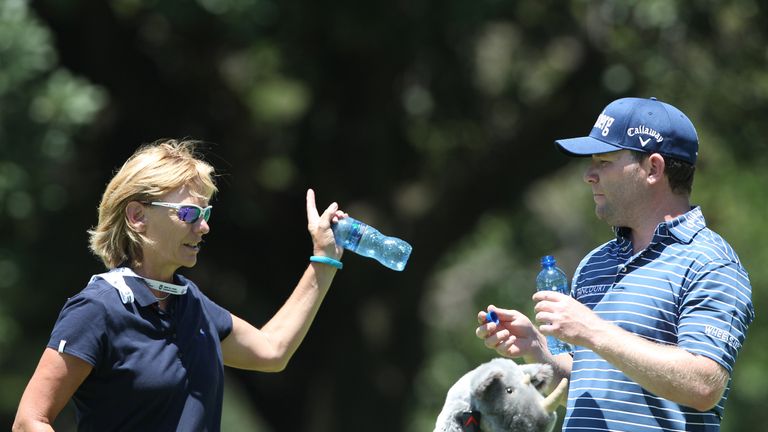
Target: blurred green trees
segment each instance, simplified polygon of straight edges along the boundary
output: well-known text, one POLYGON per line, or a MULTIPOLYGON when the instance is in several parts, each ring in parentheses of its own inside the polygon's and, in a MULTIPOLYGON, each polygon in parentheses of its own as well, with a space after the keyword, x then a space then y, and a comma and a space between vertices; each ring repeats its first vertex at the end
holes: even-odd
MULTIPOLYGON (((529 311, 538 257, 553 252, 569 273, 588 250, 609 238, 611 231, 594 217, 588 187, 580 181, 584 162, 563 157, 552 146, 553 139, 587 133, 597 114, 610 100, 624 96, 655 96, 682 108, 696 124, 702 142, 692 201, 702 206, 709 224, 731 242, 751 274, 757 317, 738 361, 722 430, 740 431, 768 421, 768 414, 758 409, 767 396, 765 328, 760 318, 767 297, 760 288, 768 282, 768 228, 759 222, 768 205, 764 116, 768 107, 766 9, 758 2, 586 1, 392 2, 231 0, 164 1, 2 0, 0 8, 0 303, 0 424, 9 424, 64 299, 77 292, 101 265, 87 253, 86 231, 95 221, 99 195, 114 169, 141 143, 164 137, 193 137, 208 141, 208 157, 222 174, 212 230, 198 266, 186 272, 216 301, 259 326, 282 302, 304 268, 309 249, 302 203, 306 187, 316 188, 320 206, 337 200, 347 212, 415 245, 406 272, 393 273, 351 253, 304 344, 285 372, 275 375, 228 371, 226 430, 430 430, 448 388, 463 372, 494 356, 474 336, 475 314, 491 303, 529 311)), ((59 420, 60 431, 71 429, 71 410, 59 420)))
POLYGON ((75 143, 107 100, 108 95, 85 79, 76 76, 60 65, 50 30, 28 9, 27 1, 10 0, 0 2, 0 237, 0 359, 0 384, 5 390, 0 393, 0 425, 12 418, 23 386, 45 343, 40 337, 43 333, 29 332, 30 327, 49 325, 56 315, 36 316, 35 309, 47 292, 40 284, 48 284, 48 289, 55 289, 57 275, 51 273, 47 279, 38 277, 56 267, 52 262, 66 265, 60 246, 48 232, 51 228, 72 239, 67 231, 69 207, 77 203, 78 179, 69 171, 75 158, 79 157, 75 143))

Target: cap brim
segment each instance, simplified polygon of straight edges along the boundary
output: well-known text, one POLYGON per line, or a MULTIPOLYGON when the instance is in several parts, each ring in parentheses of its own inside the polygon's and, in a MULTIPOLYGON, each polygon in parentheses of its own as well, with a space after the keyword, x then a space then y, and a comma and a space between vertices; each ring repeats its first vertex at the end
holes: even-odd
POLYGON ((596 154, 606 153, 621 150, 622 148, 588 136, 586 137, 582 137, 556 140, 555 143, 562 152, 569 156, 584 157, 590 156, 596 154))

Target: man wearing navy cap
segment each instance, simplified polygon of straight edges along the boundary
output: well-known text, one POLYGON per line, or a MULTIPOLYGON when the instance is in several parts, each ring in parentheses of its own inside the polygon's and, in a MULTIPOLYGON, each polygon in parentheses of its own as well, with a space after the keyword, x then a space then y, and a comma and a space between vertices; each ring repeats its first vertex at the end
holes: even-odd
POLYGON ((655 99, 625 98, 612 102, 600 113, 588 137, 556 140, 557 147, 569 156, 592 157, 583 179, 592 187, 596 216, 615 228, 615 238, 591 251, 576 268, 570 297, 554 292, 537 292, 534 296, 537 327, 519 311, 488 307, 499 316, 500 324, 485 323, 485 311, 478 314, 477 336, 502 355, 552 365, 559 376, 571 379, 563 431, 719 431, 734 363, 754 316, 749 278, 736 254, 724 239, 707 227, 700 207, 692 207, 689 200, 698 150, 698 138, 693 124, 679 109, 655 99), (552 356, 546 347, 545 335, 553 335, 573 345, 573 352, 552 356))

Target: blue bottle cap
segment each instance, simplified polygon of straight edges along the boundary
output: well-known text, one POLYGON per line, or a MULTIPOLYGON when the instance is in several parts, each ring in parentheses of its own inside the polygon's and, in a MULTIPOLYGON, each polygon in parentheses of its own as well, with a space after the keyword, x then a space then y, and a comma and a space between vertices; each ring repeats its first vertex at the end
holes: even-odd
POLYGON ((491 322, 496 323, 494 324, 499 324, 500 321, 496 312, 494 311, 488 311, 486 315, 486 322, 490 323, 491 322))
POLYGON ((546 255, 541 258, 541 265, 544 266, 550 266, 555 264, 556 263, 556 259, 551 255, 546 255))

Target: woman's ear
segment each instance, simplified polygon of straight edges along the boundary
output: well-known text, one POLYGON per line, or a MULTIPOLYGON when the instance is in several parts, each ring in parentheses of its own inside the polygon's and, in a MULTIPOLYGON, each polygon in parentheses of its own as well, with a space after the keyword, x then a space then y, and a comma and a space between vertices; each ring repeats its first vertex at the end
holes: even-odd
POLYGON ((137 201, 130 201, 126 207, 126 218, 129 228, 135 232, 142 233, 146 230, 146 218, 144 205, 137 201))

